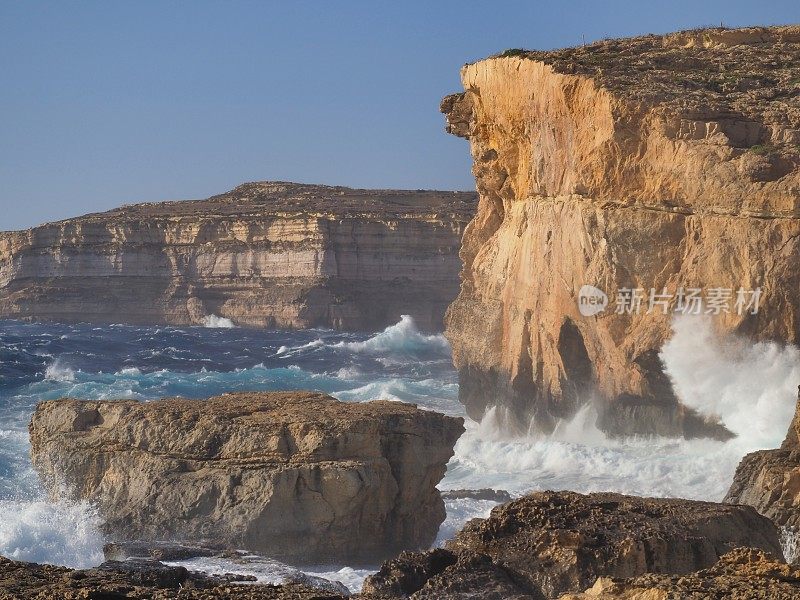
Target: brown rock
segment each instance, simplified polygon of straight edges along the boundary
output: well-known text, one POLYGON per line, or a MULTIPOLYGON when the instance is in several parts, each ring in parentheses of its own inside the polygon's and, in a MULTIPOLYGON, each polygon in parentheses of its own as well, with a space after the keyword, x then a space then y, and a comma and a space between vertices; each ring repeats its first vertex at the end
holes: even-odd
MULTIPOLYGON (((406 553, 396 560, 386 562, 377 574, 367 579, 363 591, 395 598, 463 598, 457 593, 448 596, 446 592, 486 584, 487 592, 500 588, 521 598, 554 598, 565 592, 579 592, 591 586, 598 577, 632 577, 646 573, 685 574, 711 566, 724 554, 740 546, 758 547, 782 557, 776 526, 747 507, 674 499, 641 498, 608 493, 584 495, 571 492, 544 492, 529 495, 494 509, 488 519, 470 521, 443 550, 420 554, 406 553)), ((473 592, 477 593, 483 588, 473 587, 473 592)))
POLYGON ((756 451, 743 457, 736 470, 732 484, 723 502, 749 505, 754 507, 762 514, 770 518, 779 526, 800 527, 800 390, 795 414, 784 441, 779 449, 756 451))
POLYGON ((234 576, 213 577, 191 572, 181 567, 170 567, 157 562, 143 563, 130 563, 108 562, 94 569, 74 570, 63 567, 13 561, 0 556, 0 600, 164 600, 176 598, 195 600, 239 599, 244 600, 343 600, 347 594, 321 590, 304 584, 290 583, 281 585, 243 584, 246 579, 234 576))
POLYGON ((306 328, 320 326, 354 330, 377 330, 397 322, 406 313, 423 329, 442 331, 444 310, 458 292, 460 237, 476 206, 475 192, 368 190, 277 182, 246 183, 227 193, 204 200, 140 204, 35 227, 27 231, 0 233, 0 317, 107 323, 198 325, 211 315, 227 318, 241 326, 306 328))
POLYGON ((601 578, 584 593, 563 595, 560 600, 707 600, 712 599, 725 600, 729 599, 744 600, 794 600, 800 597, 800 570, 776 559, 763 551, 750 548, 738 548, 723 556, 714 566, 689 575, 673 576, 650 574, 626 580, 615 580, 608 578, 601 578))
POLYGON ((463 431, 462 420, 397 402, 343 403, 323 394, 310 392, 232 393, 205 400, 168 399, 150 402, 57 400, 39 403, 30 424, 32 460, 52 496, 96 502, 107 534, 114 540, 165 540, 237 547, 296 562, 343 561, 378 561, 405 549, 427 548, 445 517, 444 504, 435 486, 443 476, 457 438, 463 431))
POLYGON ((456 553, 443 549, 436 549, 425 553, 403 553, 398 558, 385 562, 379 572, 366 578, 362 591, 365 598, 411 598, 415 600, 466 600, 478 597, 482 600, 544 600, 540 590, 515 581, 512 573, 486 555, 467 551, 456 553))
POLYGON ((471 417, 479 420, 489 406, 499 405, 510 426, 527 431, 531 417, 539 429, 550 430, 558 418, 569 418, 592 396, 599 400, 601 428, 612 433, 728 437, 727 429, 680 406, 657 355, 671 334, 671 316, 658 309, 646 315, 647 299, 640 314, 615 314, 615 297, 619 288, 636 288, 677 295, 679 288, 763 290, 758 314, 734 310, 713 317, 718 330, 759 340, 800 341, 800 100, 795 83, 800 79, 800 27, 702 31, 599 42, 588 46, 547 52, 512 51, 463 67, 461 74, 465 92, 443 100, 449 131, 469 139, 480 200, 478 213, 465 231, 461 255, 464 265, 460 295, 447 311, 446 331, 460 375, 460 395, 471 417), (577 296, 583 285, 596 286, 610 295, 610 306, 597 316, 581 316, 577 296))

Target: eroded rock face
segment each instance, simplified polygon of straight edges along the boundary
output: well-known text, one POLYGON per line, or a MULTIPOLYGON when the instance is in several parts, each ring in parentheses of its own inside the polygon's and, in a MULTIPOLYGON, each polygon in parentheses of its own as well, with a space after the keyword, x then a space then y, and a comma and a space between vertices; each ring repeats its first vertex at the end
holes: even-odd
POLYGON ((343 403, 323 394, 308 392, 232 393, 205 400, 166 399, 152 402, 59 400, 39 403, 30 426, 32 461, 53 497, 91 500, 97 504, 107 534, 114 540, 167 540, 221 544, 295 562, 344 561, 376 561, 405 549, 428 548, 445 516, 444 504, 435 486, 442 478, 454 444, 463 431, 462 420, 396 402, 343 403))
POLYGON ((396 598, 467 598, 452 590, 466 590, 472 584, 474 594, 485 588, 487 594, 499 588, 512 595, 495 597, 557 598, 561 593, 582 591, 594 584, 598 577, 626 578, 648 573, 685 574, 714 565, 721 556, 740 546, 756 547, 782 557, 776 526, 749 507, 674 499, 640 498, 608 493, 584 495, 571 492, 544 492, 532 494, 494 509, 489 518, 470 521, 444 549, 419 554, 407 553, 395 560, 386 562, 379 572, 366 580, 364 591, 396 598))
POLYGON ((231 319, 236 325, 301 328, 321 326, 353 330, 376 330, 397 322, 402 314, 410 314, 422 329, 441 331, 444 311, 458 292, 459 250, 462 231, 476 209, 476 194, 469 192, 366 190, 275 182, 248 183, 208 200, 140 204, 40 226, 26 231, 0 233, 0 313, 2 317, 143 324, 201 325, 211 315, 231 319))
POLYGON ((793 528, 800 527, 800 388, 798 394, 798 402, 795 414, 784 441, 779 449, 756 451, 743 457, 735 473, 733 482, 723 501, 731 503, 750 505, 779 525, 793 528))
POLYGON ((800 570, 776 559, 763 551, 750 548, 739 548, 725 555, 712 567, 688 575, 674 576, 650 574, 625 580, 613 580, 609 578, 601 578, 585 593, 563 595, 560 600, 656 600, 705 599, 711 598, 746 600, 793 600, 800 597, 800 570))
POLYGON ((460 395, 471 417, 480 419, 488 407, 499 405, 511 424, 526 432, 532 417, 537 428, 548 431, 558 418, 569 417, 591 397, 600 400, 600 426, 608 432, 725 437, 727 432, 679 405, 657 354, 671 334, 671 311, 680 288, 763 290, 758 314, 736 310, 712 316, 720 333, 734 333, 758 340, 800 341, 800 100, 795 88, 800 76, 800 27, 717 30, 601 42, 584 47, 548 52, 511 51, 462 68, 464 91, 442 101, 450 132, 469 139, 480 200, 478 214, 466 229, 461 254, 464 264, 460 294, 447 313, 446 330, 460 374, 460 395), (583 316, 578 309, 578 293, 583 285, 593 285, 609 294, 610 306, 597 316, 583 316), (621 288, 642 289, 645 299, 640 314, 615 314, 615 297, 621 288), (672 294, 672 307, 645 314, 650 290, 672 294))

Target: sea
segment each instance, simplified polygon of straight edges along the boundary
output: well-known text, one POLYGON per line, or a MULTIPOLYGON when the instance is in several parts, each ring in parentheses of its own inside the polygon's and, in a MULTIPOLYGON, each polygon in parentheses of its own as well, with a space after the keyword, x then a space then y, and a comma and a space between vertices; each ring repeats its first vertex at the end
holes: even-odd
MULTIPOLYGON (((596 413, 590 401, 572 420, 559 423, 552 435, 533 434, 509 437, 492 408, 479 422, 468 419, 458 400, 458 376, 452 365, 450 347, 444 336, 421 333, 406 315, 398 323, 372 334, 348 333, 322 329, 275 331, 238 328, 225 318, 210 317, 202 327, 40 324, 0 320, 0 555, 20 560, 87 568, 103 562, 103 538, 96 509, 90 503, 52 503, 43 492, 29 460, 28 424, 37 401, 60 398, 149 400, 165 397, 204 398, 230 391, 267 390, 320 390, 348 403, 382 399, 414 403, 423 408, 466 418, 466 433, 458 440, 440 490, 498 488, 516 497, 536 490, 613 491, 638 495, 720 500, 727 490, 739 459, 749 451, 779 446, 794 412, 800 373, 800 353, 796 347, 717 337, 711 322, 697 316, 677 317, 673 335, 660 354, 682 402, 724 422, 737 436, 729 442, 656 438, 610 439, 595 427, 596 413)), ((354 592, 377 566, 327 565, 300 569, 264 557, 249 555, 236 559, 199 558, 175 563, 206 572, 256 575, 259 581, 274 583, 305 574, 340 582, 354 592)), ((496 504, 491 501, 465 498, 446 501, 447 517, 434 544, 441 545, 471 518, 485 517, 496 504)))

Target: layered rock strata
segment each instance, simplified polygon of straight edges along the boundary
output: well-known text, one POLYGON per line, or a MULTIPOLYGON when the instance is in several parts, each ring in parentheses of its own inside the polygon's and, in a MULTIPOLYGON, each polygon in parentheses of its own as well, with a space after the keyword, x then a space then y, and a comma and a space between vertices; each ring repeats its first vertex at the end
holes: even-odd
POLYGON ((782 557, 776 526, 750 507, 673 499, 642 498, 606 493, 583 495, 571 492, 544 492, 529 495, 494 509, 489 518, 470 521, 444 548, 424 553, 407 553, 385 563, 379 572, 366 580, 363 593, 392 598, 468 598, 467 589, 483 598, 520 598, 531 599, 556 598, 562 593, 581 592, 595 583, 598 577, 625 578, 650 573, 683 575, 714 565, 721 556, 739 547, 755 547, 782 557))
POLYGON ((795 528, 800 527, 800 390, 799 388, 797 408, 784 441, 779 449, 756 451, 745 456, 740 462, 736 470, 732 484, 723 501, 731 503, 751 505, 780 526, 795 528))
POLYGON ((448 132, 469 139, 480 200, 478 213, 465 232, 461 254, 464 265, 460 294, 446 316, 446 330, 460 374, 460 395, 471 417, 479 420, 490 406, 499 406, 512 427, 550 430, 558 418, 570 418, 580 406, 594 398, 600 409, 599 426, 612 433, 727 437, 726 430, 679 404, 657 354, 671 334, 672 313, 683 293, 684 305, 692 289, 701 289, 702 312, 714 311, 713 296, 729 296, 710 317, 721 335, 734 333, 755 340, 800 342, 800 65, 800 27, 707 30, 600 42, 581 47, 548 52, 511 51, 462 67, 463 92, 442 100, 448 132), (608 295, 606 310, 585 317, 579 309, 579 292, 584 285, 594 286, 608 295), (759 288, 761 293, 757 314, 751 293, 759 288), (649 305, 651 289, 663 304, 649 305))
POLYGON ((397 322, 402 314, 410 314, 422 329, 441 331, 444 310, 457 294, 460 263, 458 252, 462 233, 476 206, 476 194, 469 192, 366 190, 275 182, 244 183, 232 191, 206 200, 139 204, 40 226, 26 231, 0 233, 0 317, 142 324, 202 325, 211 315, 227 318, 242 326, 303 328, 321 326, 352 330, 376 330, 397 322))
POLYGON ((242 548, 296 563, 376 561, 405 549, 426 548, 432 543, 445 516, 444 504, 436 488, 463 428, 462 420, 397 402, 343 403, 323 394, 308 392, 232 393, 205 400, 166 399, 152 402, 58 400, 39 403, 30 423, 32 461, 53 498, 91 501, 97 505, 106 534, 113 540, 167 540, 242 548))

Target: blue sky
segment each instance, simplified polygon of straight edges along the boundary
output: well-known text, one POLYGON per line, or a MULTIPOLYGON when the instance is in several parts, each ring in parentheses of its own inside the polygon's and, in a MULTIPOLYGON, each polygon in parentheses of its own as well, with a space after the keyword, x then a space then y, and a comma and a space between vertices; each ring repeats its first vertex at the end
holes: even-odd
POLYGON ((444 134, 439 98, 459 89, 458 71, 462 64, 511 47, 542 48, 563 47, 601 38, 663 32, 723 22, 729 26, 800 22, 800 4, 795 0, 766 2, 718 1, 623 2, 619 1, 503 2, 324 2, 166 1, 44 2, 0 1, 0 230, 14 229, 131 202, 206 197, 246 181, 274 179, 371 187, 472 189, 467 142, 444 134))

